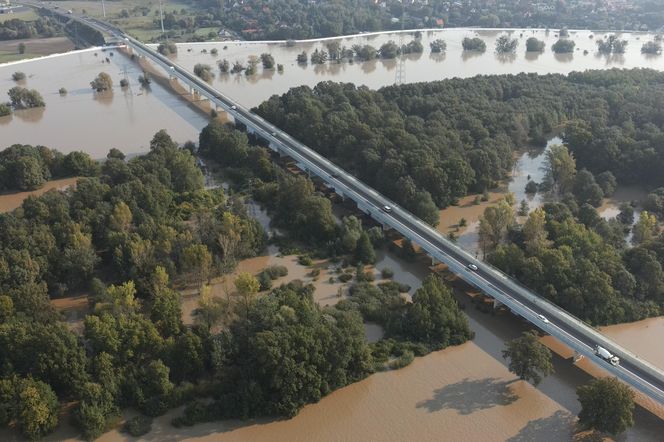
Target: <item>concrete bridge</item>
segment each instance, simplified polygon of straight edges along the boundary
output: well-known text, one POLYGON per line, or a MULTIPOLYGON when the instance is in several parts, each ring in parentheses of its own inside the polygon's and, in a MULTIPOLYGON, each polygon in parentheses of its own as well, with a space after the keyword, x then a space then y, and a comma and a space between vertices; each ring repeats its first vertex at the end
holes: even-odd
MULTIPOLYGON (((434 259, 446 264, 451 271, 527 320, 543 331, 555 337, 575 351, 575 358, 586 357, 605 370, 664 406, 664 372, 611 340, 569 313, 539 296, 523 285, 458 247, 433 228, 333 163, 222 93, 171 60, 120 30, 108 24, 92 18, 70 14, 69 17, 107 34, 114 40, 124 44, 138 55, 146 58, 162 68, 172 77, 178 80, 244 125, 249 133, 253 133, 267 141, 272 150, 295 160, 302 169, 322 179, 339 194, 354 201, 360 209, 385 226, 392 228, 422 248, 434 259), (594 354, 595 345, 600 345, 619 357, 620 365, 614 366, 594 354)), ((31 2, 34 7, 49 7, 43 3, 31 2)))

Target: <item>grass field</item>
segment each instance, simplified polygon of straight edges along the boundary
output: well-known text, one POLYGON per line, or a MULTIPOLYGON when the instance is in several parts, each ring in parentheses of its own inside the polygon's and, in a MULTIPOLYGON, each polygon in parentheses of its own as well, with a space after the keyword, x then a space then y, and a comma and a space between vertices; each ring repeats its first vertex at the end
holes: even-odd
MULTIPOLYGON (((161 35, 161 29, 155 21, 159 19, 159 3, 155 1, 129 0, 105 1, 106 19, 140 40, 147 42, 156 41, 161 35), (145 16, 140 13, 131 13, 135 7, 146 7, 150 10, 145 16), (131 16, 124 18, 120 17, 121 10, 127 10, 131 16)), ((77 13, 84 13, 94 17, 103 18, 101 1, 66 0, 57 2, 61 9, 70 9, 77 13)), ((163 0, 163 7, 164 13, 177 11, 180 17, 179 11, 184 10, 190 13, 196 12, 191 4, 176 0, 163 0)), ((206 35, 211 31, 216 31, 216 28, 197 29, 195 34, 201 36, 206 35)), ((181 41, 185 41, 194 34, 189 33, 182 37, 181 41)))
POLYGON ((34 58, 50 54, 67 52, 74 49, 74 45, 67 37, 55 37, 51 38, 19 40, 0 41, 0 63, 5 63, 18 60, 34 58), (18 46, 22 41, 26 46, 26 51, 23 55, 18 53, 18 46))
POLYGON ((20 19, 26 21, 33 21, 38 18, 38 14, 32 9, 29 9, 24 11, 7 14, 0 14, 0 24, 8 20, 15 19, 20 19))

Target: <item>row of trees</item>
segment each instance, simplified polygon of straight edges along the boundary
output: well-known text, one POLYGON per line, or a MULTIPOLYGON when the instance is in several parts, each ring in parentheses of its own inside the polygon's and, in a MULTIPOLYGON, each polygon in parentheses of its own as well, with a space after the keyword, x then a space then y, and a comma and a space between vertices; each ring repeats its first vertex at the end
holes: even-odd
POLYGON ((98 164, 91 159, 88 154, 81 152, 74 152, 64 155, 57 151, 49 149, 43 146, 13 145, 0 152, 0 189, 4 191, 33 190, 40 188, 47 180, 76 176, 96 176, 100 170, 98 164))
MULTIPOLYGON (((635 407, 634 394, 628 386, 620 382, 615 378, 598 378, 576 389, 581 408, 579 415, 579 427, 584 430, 590 429, 614 435, 622 433, 634 424, 633 414, 635 407)), ((506 343, 506 348, 502 353, 504 358, 508 360, 509 370, 517 375, 522 380, 530 381, 537 386, 543 378, 554 372, 551 351, 540 342, 535 331, 526 331, 521 336, 506 343)))
POLYGON ((27 21, 15 18, 0 22, 0 40, 28 39, 38 37, 52 37, 62 32, 62 26, 58 21, 47 17, 41 17, 34 21, 27 21))

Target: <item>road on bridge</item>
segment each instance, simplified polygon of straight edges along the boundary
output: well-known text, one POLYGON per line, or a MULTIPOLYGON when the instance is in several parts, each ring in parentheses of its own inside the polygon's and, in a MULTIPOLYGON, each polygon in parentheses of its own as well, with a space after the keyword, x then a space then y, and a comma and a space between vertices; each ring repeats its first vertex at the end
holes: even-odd
MULTIPOLYGON (((537 295, 527 288, 498 270, 468 254, 431 227, 410 213, 279 129, 226 96, 169 59, 113 26, 93 18, 73 14, 67 16, 86 24, 121 41, 138 53, 154 61, 173 77, 178 78, 221 107, 238 121, 246 125, 248 131, 256 133, 269 142, 272 149, 293 158, 304 168, 318 176, 345 197, 353 199, 361 209, 383 224, 396 230, 424 249, 434 258, 448 265, 450 269, 468 282, 506 305, 514 312, 544 331, 557 338, 580 354, 592 359, 597 365, 664 405, 664 372, 623 348, 577 318, 537 295), (620 366, 614 366, 594 355, 594 347, 599 344, 621 358, 620 366), (384 206, 389 206, 392 210, 384 211, 384 206), (475 265, 476 271, 469 268, 470 264, 475 265), (541 319, 541 315, 546 316, 547 322, 541 319)), ((51 8, 46 4, 25 1, 33 6, 51 8)), ((54 12, 63 16, 66 12, 50 9, 54 12)))

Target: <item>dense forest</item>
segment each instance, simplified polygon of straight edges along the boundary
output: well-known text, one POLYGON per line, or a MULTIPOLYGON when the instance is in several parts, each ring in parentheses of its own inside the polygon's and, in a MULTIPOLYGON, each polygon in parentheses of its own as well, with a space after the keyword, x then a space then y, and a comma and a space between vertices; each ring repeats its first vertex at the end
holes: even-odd
MULTIPOLYGON (((2 153, 8 162, 35 162, 35 172, 42 180, 60 174, 87 175, 68 191, 50 191, 39 197, 28 197, 17 210, 0 215, 0 427, 13 427, 30 439, 38 439, 56 429, 65 403, 70 405, 72 421, 89 441, 116 425, 121 408, 133 407, 142 414, 126 423, 125 430, 136 437, 150 430, 150 419, 184 403, 184 414, 171 422, 177 426, 218 419, 269 416, 293 416, 307 403, 315 402, 332 391, 377 371, 407 365, 414 357, 472 338, 467 321, 444 283, 432 277, 414 294, 412 303, 405 303, 400 293, 409 289, 393 281, 374 286, 363 266, 376 260, 373 245, 383 239, 379 229, 365 229, 356 217, 348 217, 338 226, 332 215, 329 201, 317 193, 309 179, 289 177, 270 161, 267 151, 237 129, 214 122, 201 133, 201 148, 206 156, 220 159, 235 182, 256 182, 255 193, 284 204, 302 215, 290 229, 294 238, 309 241, 345 258, 349 270, 357 263, 356 274, 345 272, 338 277, 345 282, 355 278, 350 298, 337 308, 321 308, 313 301, 313 286, 296 281, 270 290, 273 273, 283 275, 282 269, 267 269, 256 276, 241 272, 233 279, 233 297, 214 298, 207 284, 213 276, 230 272, 239 259, 256 255, 265 247, 265 234, 257 221, 249 217, 239 195, 227 197, 221 189, 204 189, 202 173, 189 149, 177 146, 163 130, 154 136, 149 154, 128 160, 115 148, 101 164, 79 154, 64 155, 43 147, 13 146, 2 153), (85 293, 90 307, 80 332, 72 330, 50 304, 50 298, 85 293), (199 287, 200 297, 194 325, 183 324, 179 287, 199 287), (385 325, 388 339, 368 345, 361 322, 371 319, 385 325), (315 223, 295 236, 293 229, 315 223), (258 293, 268 289, 269 297, 258 293)), ((281 212, 275 217, 278 224, 287 225, 294 213, 281 212)), ((11 181, 16 174, 3 169, 2 178, 11 181)))
POLYGON ((620 183, 659 187, 664 185, 664 178, 659 172, 664 165, 664 156, 658 148, 664 126, 661 109, 658 105, 664 95, 664 74, 649 70, 606 70, 571 74, 567 76, 526 74, 476 77, 388 87, 375 91, 349 84, 321 83, 312 89, 306 86, 294 88, 281 96, 274 96, 256 108, 256 112, 387 195, 422 218, 432 223, 438 219, 436 207, 445 207, 470 192, 480 192, 493 187, 511 171, 514 151, 531 143, 542 144, 553 131, 564 127, 565 142, 575 157, 578 170, 586 169, 598 176, 610 171, 620 183))

